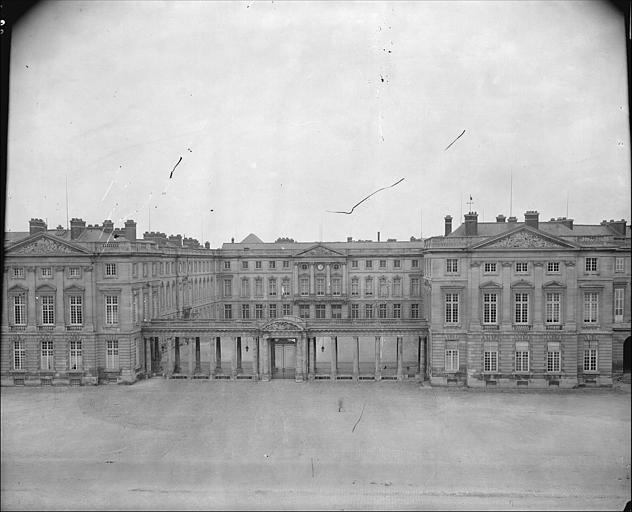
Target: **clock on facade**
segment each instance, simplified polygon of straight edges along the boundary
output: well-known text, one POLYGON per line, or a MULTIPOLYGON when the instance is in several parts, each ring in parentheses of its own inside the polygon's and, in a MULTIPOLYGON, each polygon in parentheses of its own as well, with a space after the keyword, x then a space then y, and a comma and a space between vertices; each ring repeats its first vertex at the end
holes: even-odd
POLYGON ((317 270, 322 271, 324 269, 324 265, 321 263, 317 265, 317 270))

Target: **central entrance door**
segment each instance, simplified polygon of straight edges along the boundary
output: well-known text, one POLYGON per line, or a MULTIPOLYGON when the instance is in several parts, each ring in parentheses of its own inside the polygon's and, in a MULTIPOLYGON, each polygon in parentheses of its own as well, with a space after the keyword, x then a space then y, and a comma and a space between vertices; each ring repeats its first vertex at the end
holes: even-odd
POLYGON ((288 338, 284 339, 274 339, 272 342, 274 348, 271 352, 272 358, 272 377, 280 379, 294 379, 296 370, 296 340, 292 338, 288 338))

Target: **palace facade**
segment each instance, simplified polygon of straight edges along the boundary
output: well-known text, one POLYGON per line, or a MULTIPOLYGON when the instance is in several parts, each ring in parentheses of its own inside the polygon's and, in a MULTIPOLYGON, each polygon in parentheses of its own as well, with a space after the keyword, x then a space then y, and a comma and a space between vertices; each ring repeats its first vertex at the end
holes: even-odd
POLYGON ((239 243, 232 241, 215 250, 190 238, 148 231, 139 239, 132 219, 117 229, 109 219, 98 225, 87 225, 82 219, 72 219, 69 229, 50 230, 41 219, 31 219, 28 233, 5 233, 0 377, 3 385, 128 383, 158 374, 170 378, 235 379, 419 380, 435 385, 562 387, 612 384, 613 378, 629 370, 630 320, 630 228, 625 221, 604 221, 598 225, 574 225, 570 218, 541 222, 537 212, 526 212, 524 222, 498 215, 497 222, 480 222, 472 211, 454 232, 447 215, 444 236, 401 241, 358 241, 305 243, 283 238, 268 244, 251 234, 239 243))

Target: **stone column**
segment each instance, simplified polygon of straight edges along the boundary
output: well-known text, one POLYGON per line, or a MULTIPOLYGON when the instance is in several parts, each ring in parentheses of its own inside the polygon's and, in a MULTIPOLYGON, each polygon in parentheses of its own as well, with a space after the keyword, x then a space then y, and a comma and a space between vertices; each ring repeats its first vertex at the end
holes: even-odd
POLYGON ((316 339, 317 338, 313 337, 308 339, 309 355, 309 367, 308 378, 313 381, 316 371, 315 372, 316 357, 316 339))
POLYGON ((331 363, 330 378, 334 381, 337 377, 337 337, 333 336, 330 336, 330 341, 331 363))
POLYGON ((376 336, 375 339, 375 380, 377 381, 381 380, 381 345, 382 341, 381 336, 376 336))
POLYGON ((176 373, 181 373, 181 367, 180 369, 181 364, 180 353, 180 337, 175 337, 174 346, 174 356, 175 362, 173 372, 176 373))
POLYGON ((354 347, 353 358, 353 379, 358 382, 359 378, 359 337, 354 335, 353 340, 354 347))
POLYGON ((544 329, 543 298, 543 262, 538 261, 533 263, 534 269, 534 296, 533 298, 534 302, 532 310, 530 313, 531 324, 536 331, 540 331, 544 329))
POLYGON ((210 361, 209 376, 210 379, 213 379, 216 371, 216 337, 211 336, 209 342, 210 361))
POLYGON ((30 266, 27 270, 29 284, 26 285, 28 289, 27 298, 27 330, 31 326, 34 330, 38 324, 38 319, 41 314, 37 309, 38 305, 36 301, 36 268, 30 266))
POLYGON ((330 263, 326 263, 326 289, 325 291, 326 295, 331 295, 331 267, 330 263))
POLYGON ((194 337, 193 340, 194 340, 195 360, 195 372, 201 372, 201 341, 200 337, 194 337))
POLYGON ((346 263, 342 263, 342 290, 341 292, 343 296, 347 294, 347 267, 346 263))
POLYGON ((147 376, 151 376, 152 372, 151 346, 150 338, 144 338, 144 350, 145 368, 145 372, 147 376))
POLYGON ((295 382, 303 382, 303 361, 304 355, 302 339, 302 335, 296 339, 296 357, 295 382))
POLYGON ((293 282, 294 295, 298 295, 299 293, 299 284, 298 269, 298 265, 299 264, 295 263, 293 269, 293 278, 294 284, 293 282))
POLYGON ((94 295, 93 280, 93 274, 92 267, 86 266, 81 268, 84 276, 83 282, 85 287, 84 297, 85 305, 83 313, 84 317, 84 330, 92 331, 94 323, 94 308, 97 301, 94 295))
POLYGON ((262 381, 270 381, 270 367, 269 344, 269 339, 266 335, 263 338, 263 343, 262 358, 263 366, 262 381))
MULTIPOLYGON (((469 307, 469 314, 466 308, 466 304, 460 305, 460 321, 464 327, 471 330, 472 328, 479 329, 481 323, 480 319, 479 306, 481 273, 480 262, 476 261, 471 262, 470 282, 469 307), (469 324, 464 320, 469 317, 469 324)), ((462 295, 464 299, 466 295, 465 290, 462 295)))
POLYGON ((217 336, 215 340, 215 358, 216 370, 220 370, 221 371, 222 366, 221 345, 221 337, 217 336))
POLYGON ((231 379, 235 380, 238 372, 237 364, 238 366, 238 350, 240 344, 238 338, 234 336, 232 337, 233 343, 233 352, 231 374, 231 379))
POLYGON ((302 361, 303 379, 307 381, 308 369, 308 354, 307 337, 305 333, 303 333, 300 338, 302 346, 302 361))
POLYGON ((397 380, 403 380, 403 337, 397 336, 396 341, 397 339, 397 380))
POLYGON ((189 379, 193 377, 195 373, 194 359, 195 343, 195 338, 187 337, 189 338, 184 338, 188 341, 187 345, 189 350, 188 353, 188 363, 189 367, 188 372, 189 379))
POLYGON ((236 368, 239 374, 240 372, 241 374, 242 366, 242 338, 237 336, 236 341, 236 368))
POLYGON ((310 262, 310 280, 309 287, 310 295, 314 295, 315 293, 315 277, 314 264, 310 262))
POLYGON ((260 349, 259 336, 255 336, 253 339, 253 379, 258 381, 259 377, 259 351, 260 349))
POLYGON ((174 348, 174 342, 170 336, 167 340, 166 344, 168 360, 167 373, 167 378, 171 378, 173 374, 174 368, 174 356, 173 352, 174 348))

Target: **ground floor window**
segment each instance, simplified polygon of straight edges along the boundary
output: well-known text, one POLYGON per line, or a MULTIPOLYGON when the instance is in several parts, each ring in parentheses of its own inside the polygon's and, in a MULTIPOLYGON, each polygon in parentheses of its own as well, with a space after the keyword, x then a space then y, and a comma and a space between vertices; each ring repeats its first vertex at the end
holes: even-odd
POLYGON ((70 341, 70 370, 78 370, 82 368, 82 341, 70 341))
POLYGON ((527 342, 516 342, 515 359, 515 372, 529 372, 529 347, 527 342))
POLYGON ((275 304, 270 304, 269 307, 269 318, 273 319, 276 318, 277 318, 277 305, 275 304))
POLYGON ((21 340, 17 340, 13 342, 14 370, 23 370, 25 365, 25 351, 24 342, 21 340))
POLYGON ((547 371, 550 372, 558 373, 561 371, 561 367, 560 346, 559 342, 549 342, 547 349, 547 371))
POLYGON ((458 349, 447 349, 445 352, 445 371, 458 371, 459 367, 459 353, 458 349))
POLYGON ((41 341, 41 370, 52 370, 54 363, 54 356, 53 341, 41 341))
POLYGON ((283 314, 284 316, 288 316, 291 315, 290 306, 290 304, 283 304, 283 314))
POLYGON ((498 351, 494 350, 486 350, 484 353, 484 372, 498 372, 498 351))
POLYGON ((584 349, 583 370, 586 372, 597 372, 597 362, 598 352, 596 347, 590 346, 584 349))
POLYGON ((118 340, 107 340, 106 363, 106 367, 109 369, 119 369, 119 345, 118 340))

